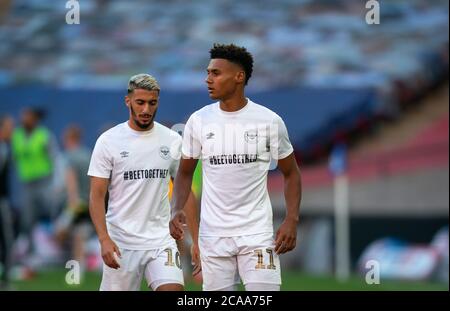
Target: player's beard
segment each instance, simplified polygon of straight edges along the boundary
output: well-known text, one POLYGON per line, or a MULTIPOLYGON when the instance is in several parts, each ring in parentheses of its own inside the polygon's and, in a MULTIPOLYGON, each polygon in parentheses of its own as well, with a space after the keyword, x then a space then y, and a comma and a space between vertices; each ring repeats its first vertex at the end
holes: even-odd
POLYGON ((133 105, 130 105, 130 109, 132 116, 133 121, 135 124, 135 125, 144 130, 146 130, 150 128, 153 124, 153 122, 157 112, 157 110, 156 108, 148 124, 139 123, 137 115, 134 110, 132 106, 133 105))

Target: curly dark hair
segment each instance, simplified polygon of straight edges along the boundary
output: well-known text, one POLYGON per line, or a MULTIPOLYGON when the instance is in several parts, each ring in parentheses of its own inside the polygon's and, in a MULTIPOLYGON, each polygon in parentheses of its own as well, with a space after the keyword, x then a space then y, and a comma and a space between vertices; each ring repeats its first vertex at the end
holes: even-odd
POLYGON ((253 68, 253 56, 244 47, 240 47, 233 44, 228 45, 215 43, 210 51, 210 59, 225 59, 236 64, 240 66, 244 69, 245 73, 245 84, 246 86, 252 74, 253 68))

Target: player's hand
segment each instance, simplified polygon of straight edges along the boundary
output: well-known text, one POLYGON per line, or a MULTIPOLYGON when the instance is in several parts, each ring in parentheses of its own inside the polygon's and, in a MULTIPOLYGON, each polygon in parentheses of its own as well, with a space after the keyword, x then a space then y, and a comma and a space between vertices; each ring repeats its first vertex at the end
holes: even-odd
POLYGON ((290 219, 285 219, 276 233, 275 246, 275 252, 278 254, 282 254, 290 251, 294 249, 296 245, 297 229, 297 221, 290 219))
POLYGON ((202 284, 203 280, 202 271, 202 267, 200 262, 193 267, 192 275, 192 279, 195 283, 200 284, 202 284))
POLYGON ((192 278, 195 283, 200 284, 203 282, 202 271, 201 261, 200 258, 200 253, 199 248, 197 243, 193 243, 191 247, 191 263, 193 266, 192 274, 192 278))
POLYGON ((184 211, 180 210, 174 214, 169 224, 170 233, 172 237, 176 240, 179 240, 184 238, 184 227, 186 223, 186 216, 184 211))
POLYGON ((193 243, 191 246, 190 252, 191 254, 191 262, 193 266, 196 266, 200 264, 200 252, 199 247, 197 243, 193 243))
POLYGON ((118 258, 121 258, 121 254, 119 249, 115 243, 109 238, 107 238, 101 241, 101 254, 104 262, 107 266, 111 268, 116 269, 120 268, 120 263, 118 262, 118 258))

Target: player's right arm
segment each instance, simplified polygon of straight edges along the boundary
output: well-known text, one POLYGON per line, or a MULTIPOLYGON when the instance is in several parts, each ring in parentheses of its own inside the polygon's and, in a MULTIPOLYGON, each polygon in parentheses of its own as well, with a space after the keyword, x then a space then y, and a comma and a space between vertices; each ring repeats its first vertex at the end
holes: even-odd
POLYGON ((191 253, 192 265, 197 266, 200 262, 200 256, 198 244, 199 220, 198 202, 193 192, 191 192, 186 203, 184 207, 186 215, 187 226, 191 235, 192 240, 191 253))
POLYGON ((169 225, 171 235, 175 240, 183 239, 184 231, 183 227, 186 222, 186 215, 183 209, 185 206, 191 191, 193 175, 197 165, 198 160, 201 154, 201 143, 199 138, 199 134, 201 129, 201 122, 195 123, 200 120, 196 117, 194 112, 188 120, 184 129, 181 150, 181 158, 174 184, 173 195, 173 199, 172 218, 169 225), (194 123, 198 124, 195 127, 194 123))
POLYGON ((90 199, 89 210, 92 221, 96 230, 101 247, 101 253, 104 263, 111 268, 116 269, 121 267, 114 256, 115 252, 119 257, 121 256, 120 251, 116 244, 112 240, 109 235, 107 230, 105 212, 105 199, 110 179, 91 176, 90 195, 90 199))
POLYGON ((172 218, 169 225, 170 229, 170 232, 173 238, 177 240, 182 239, 184 235, 184 231, 183 227, 186 222, 186 215, 183 209, 186 203, 191 192, 191 188, 193 175, 197 164, 198 159, 184 157, 181 159, 176 178, 174 182, 173 199, 174 205, 173 203, 172 218))

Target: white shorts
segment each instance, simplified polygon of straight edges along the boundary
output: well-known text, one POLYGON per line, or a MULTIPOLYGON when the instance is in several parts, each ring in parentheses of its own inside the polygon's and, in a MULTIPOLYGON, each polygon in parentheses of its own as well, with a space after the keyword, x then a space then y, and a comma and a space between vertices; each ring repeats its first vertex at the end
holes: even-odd
POLYGON ((271 233, 233 237, 207 237, 203 236, 199 237, 199 244, 202 266, 203 286, 203 290, 208 291, 214 291, 232 287, 240 282, 239 276, 242 279, 244 286, 249 283, 260 283, 281 285, 281 273, 279 256, 274 251, 275 246, 273 236, 271 233))
POLYGON ((166 247, 152 250, 120 250, 122 256, 120 259, 120 268, 116 270, 109 267, 103 263, 103 273, 100 291, 136 291, 140 289, 143 276, 145 276, 148 286, 155 290, 161 285, 174 283, 184 285, 184 280, 181 267, 180 256, 175 242, 166 247))

